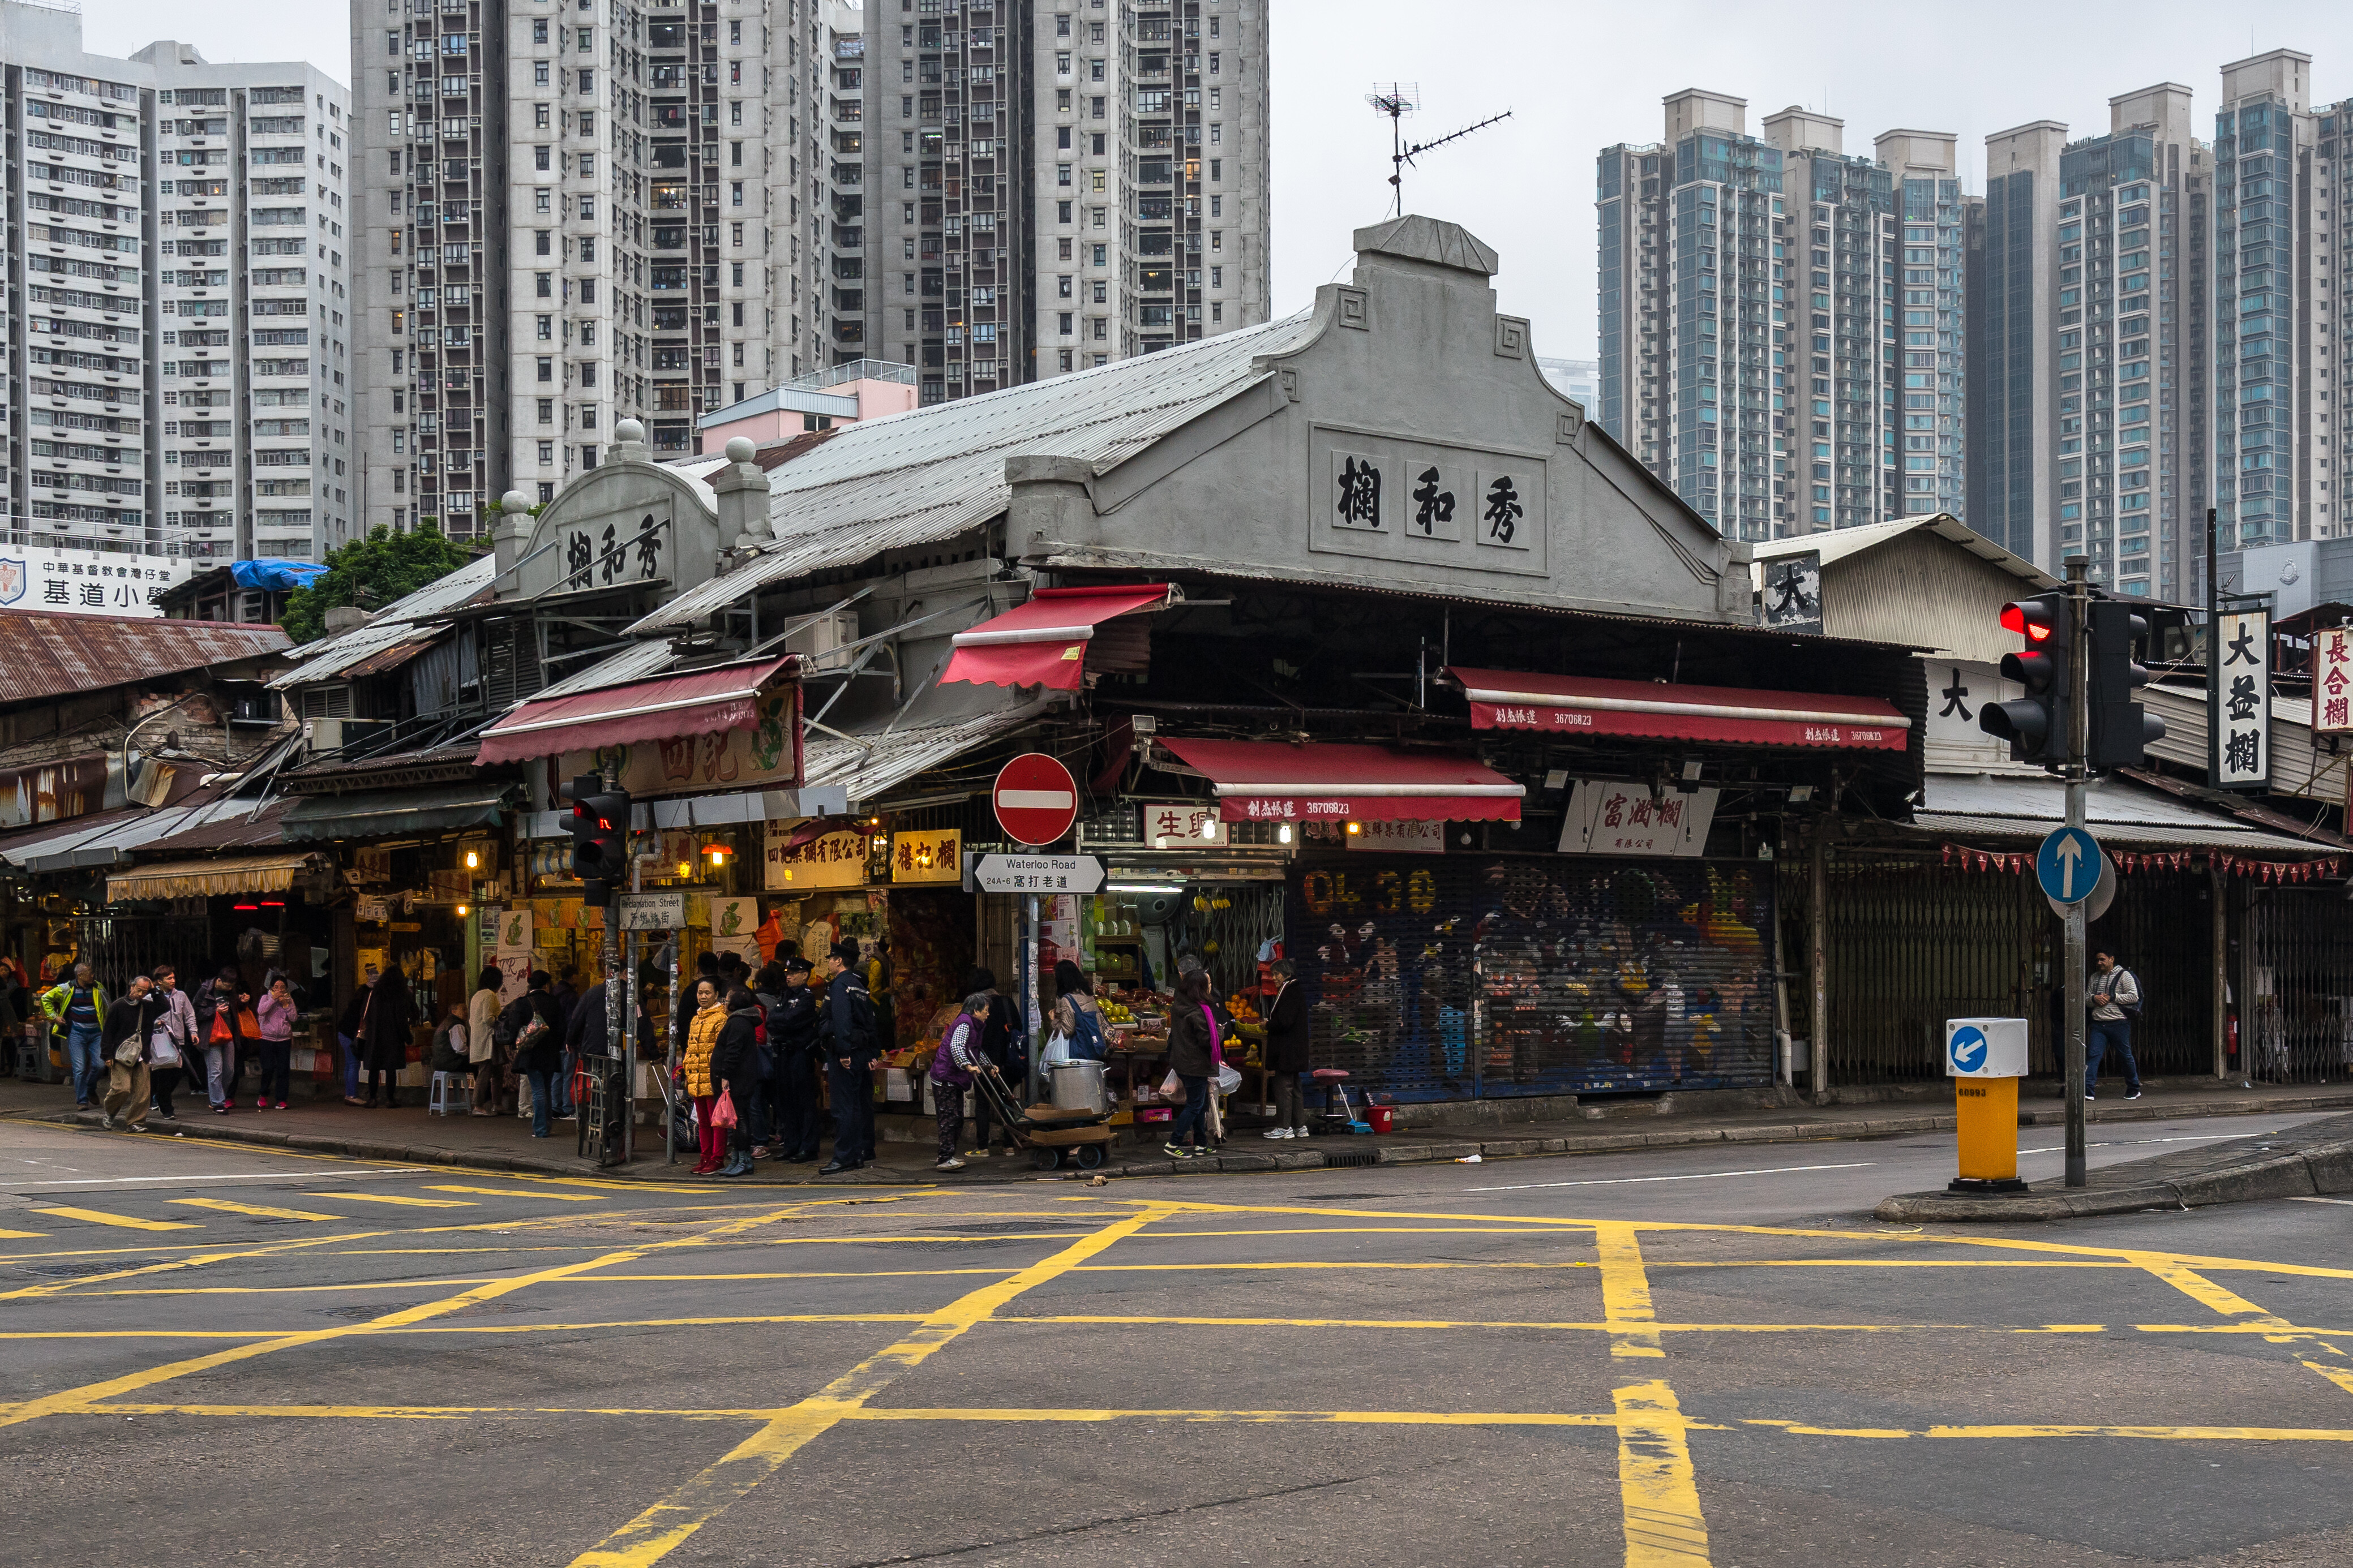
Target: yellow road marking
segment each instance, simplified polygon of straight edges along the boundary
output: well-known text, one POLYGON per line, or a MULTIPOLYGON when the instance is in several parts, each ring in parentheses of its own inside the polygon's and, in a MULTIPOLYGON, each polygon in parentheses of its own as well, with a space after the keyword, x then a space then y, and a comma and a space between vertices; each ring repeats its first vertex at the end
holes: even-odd
POLYGON ((9 1229, 0 1229, 0 1239, 47 1239, 49 1233, 39 1233, 9 1229))
POLYGON ((1711 1562, 1706 1528, 1696 1491, 1684 1421, 1673 1392, 1663 1380, 1615 1388, 1619 1436, 1619 1465, 1626 1568, 1703 1568, 1711 1562))
POLYGON ((1609 1222, 1596 1226, 1604 1310, 1612 1331, 1611 1355, 1620 1358, 1641 1358, 1663 1356, 1640 1245, 1632 1226, 1609 1222))
POLYGON ((714 1464, 574 1561, 573 1568, 646 1568, 699 1531, 704 1524, 784 1465, 802 1447, 880 1393, 889 1384, 1033 1287, 1050 1281, 1161 1217, 1163 1210, 1149 1208, 1115 1221, 1012 1277, 979 1288, 928 1317, 900 1342, 871 1356, 813 1395, 778 1415, 714 1464))
POLYGON ((69 1206, 37 1206, 34 1212, 99 1225, 145 1231, 164 1231, 204 1227, 196 1223, 151 1220, 91 1209, 69 1206))
MULTIPOLYGON (((473 1185, 428 1184, 427 1190, 521 1198, 537 1198, 559 1201, 590 1203, 600 1201, 593 1194, 512 1189, 496 1189, 473 1185)), ((624 1215, 632 1211, 616 1211, 624 1215)))
POLYGON ((1971 1426, 1933 1426, 1923 1429, 1827 1427, 1784 1420, 1752 1418, 1739 1424, 1767 1427, 1794 1436, 1886 1439, 1996 1439, 2100 1436, 2170 1441, 2296 1441, 2353 1443, 2353 1429, 2189 1426, 1997 1425, 1971 1426))
POLYGON ((445 1208, 448 1207, 477 1206, 469 1200, 423 1198, 377 1193, 311 1193, 304 1195, 320 1198, 330 1198, 375 1203, 395 1205, 445 1208))
POLYGON ((212 1210, 263 1217, 293 1219, 322 1222, 339 1222, 343 1216, 320 1213, 262 1205, 245 1205, 223 1199, 199 1197, 167 1200, 176 1205, 201 1207, 212 1210))
MULTIPOLYGON (((239 1260, 357 1239, 382 1233, 357 1232, 341 1236, 303 1237, 227 1250, 194 1252, 191 1256, 102 1274, 0 1292, 0 1300, 5 1300, 84 1293, 79 1288, 157 1273, 199 1268, 216 1262, 239 1260)), ((28 1255, 26 1260, 94 1255, 79 1251, 62 1251, 55 1253, 28 1255)), ((87 1292, 90 1294, 108 1294, 111 1292, 87 1292)))
MULTIPOLYGON (((364 1322, 294 1332, 224 1350, 0 1407, 0 1427, 17 1425, 49 1415, 94 1409, 103 1401, 176 1378, 291 1348, 362 1336, 385 1329, 406 1327, 543 1283, 633 1260, 679 1242, 671 1239, 519 1276, 478 1284, 458 1295, 401 1310, 364 1322)), ((771 1211, 768 1219, 797 1212, 797 1205, 771 1211)))

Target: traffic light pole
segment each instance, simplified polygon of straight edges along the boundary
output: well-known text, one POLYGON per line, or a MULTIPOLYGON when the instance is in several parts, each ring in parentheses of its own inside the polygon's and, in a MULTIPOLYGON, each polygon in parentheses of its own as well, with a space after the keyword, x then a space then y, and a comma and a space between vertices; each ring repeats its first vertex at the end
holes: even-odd
MULTIPOLYGON (((2086 1022, 2085 1017, 2086 899, 2065 905, 2063 948, 2064 1062, 2066 1102, 2064 1184, 2071 1189, 2086 1185, 2086 1022)), ((2090 591, 2087 576, 2089 557, 2078 554, 2065 558, 2066 590, 2073 605, 2069 679, 2072 686, 2066 768, 2066 824, 2073 829, 2085 826, 2085 797, 2090 719, 2089 683, 2090 591)))

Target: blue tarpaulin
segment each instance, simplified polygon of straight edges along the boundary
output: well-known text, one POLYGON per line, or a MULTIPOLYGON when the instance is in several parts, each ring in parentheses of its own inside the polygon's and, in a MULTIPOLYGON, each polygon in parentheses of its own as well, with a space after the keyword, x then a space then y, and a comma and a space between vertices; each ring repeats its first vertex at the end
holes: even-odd
POLYGON ((238 587, 273 591, 287 591, 310 585, 329 569, 321 563, 272 558, 234 561, 231 566, 234 581, 238 587))

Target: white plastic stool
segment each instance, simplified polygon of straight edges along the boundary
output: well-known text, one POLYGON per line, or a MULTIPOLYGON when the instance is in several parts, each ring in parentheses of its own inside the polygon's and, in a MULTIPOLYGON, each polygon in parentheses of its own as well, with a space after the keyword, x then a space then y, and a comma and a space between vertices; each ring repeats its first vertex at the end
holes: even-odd
POLYGON ((438 1115, 465 1114, 471 1110, 471 1078, 467 1074, 436 1070, 431 1075, 428 1095, 428 1112, 438 1115))

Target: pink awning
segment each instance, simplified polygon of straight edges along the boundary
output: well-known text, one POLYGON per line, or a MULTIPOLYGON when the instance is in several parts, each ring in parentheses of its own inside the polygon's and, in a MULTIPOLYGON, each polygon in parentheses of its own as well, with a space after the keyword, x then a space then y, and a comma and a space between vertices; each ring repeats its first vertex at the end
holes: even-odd
POLYGON ((1905 750, 1913 722, 1890 702, 1872 698, 1536 674, 1453 667, 1447 672, 1461 684, 1471 702, 1473 727, 1805 748, 1905 750))
POLYGON ((786 657, 706 668, 523 704, 482 733, 476 765, 752 727, 758 721, 756 698, 793 659, 786 657))
POLYGON ((1370 744, 1227 741, 1162 738, 1156 743, 1208 778, 1226 822, 1274 821, 1518 820, 1525 787, 1471 757, 1454 753, 1407 752, 1370 744))
POLYGON ((1135 612, 1160 607, 1169 602, 1170 586, 1164 584, 1071 587, 1038 589, 1028 602, 953 637, 954 653, 941 681, 1009 686, 1040 685, 1061 690, 1079 690, 1090 644, 1104 623, 1135 612))

